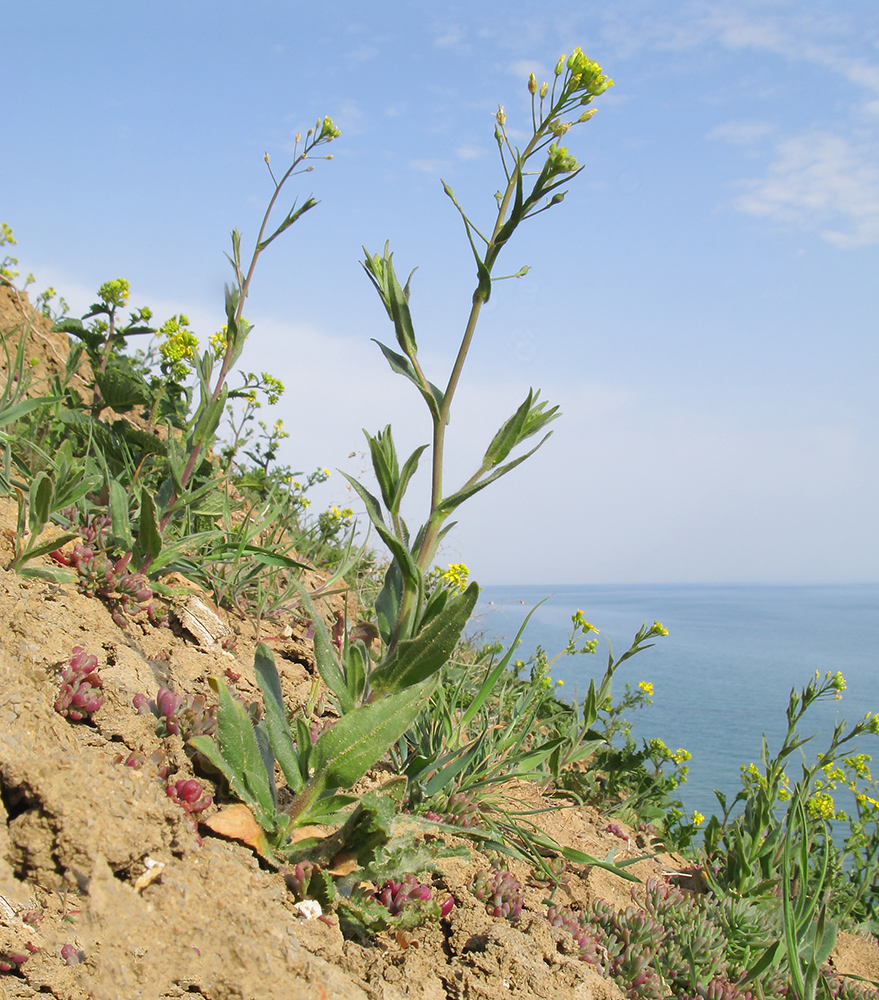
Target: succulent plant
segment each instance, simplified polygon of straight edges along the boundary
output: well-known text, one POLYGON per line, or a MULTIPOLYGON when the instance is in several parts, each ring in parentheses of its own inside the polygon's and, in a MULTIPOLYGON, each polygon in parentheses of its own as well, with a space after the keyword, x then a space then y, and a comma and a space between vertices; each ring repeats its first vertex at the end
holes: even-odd
POLYGON ((213 735, 216 731, 216 710, 214 706, 208 707, 204 697, 200 695, 180 695, 163 686, 159 690, 155 702, 150 701, 144 693, 136 694, 131 702, 140 716, 151 712, 158 720, 156 734, 163 738, 170 735, 180 735, 184 741, 192 736, 203 735, 213 735))
POLYGON ((73 944, 67 943, 61 947, 60 952, 61 957, 67 966, 71 966, 80 964, 84 961, 85 957, 84 953, 76 948, 73 944))
POLYGON ((104 684, 97 671, 98 665, 97 657, 92 654, 86 654, 82 647, 76 646, 72 651, 68 665, 63 670, 58 694, 53 707, 60 714, 74 721, 81 721, 89 717, 103 705, 102 689, 104 684))
POLYGON ((307 859, 290 868, 283 866, 279 869, 285 880, 286 885, 299 901, 307 899, 309 887, 313 876, 318 866, 307 859))
POLYGON ((168 785, 166 789, 166 794, 194 819, 194 814, 205 810, 213 803, 212 795, 205 793, 201 783, 194 779, 181 779, 168 785))
POLYGON ((523 896, 521 887, 511 873, 506 870, 482 870, 476 874, 468 889, 484 904, 488 915, 505 918, 514 923, 518 918, 523 907, 523 896))

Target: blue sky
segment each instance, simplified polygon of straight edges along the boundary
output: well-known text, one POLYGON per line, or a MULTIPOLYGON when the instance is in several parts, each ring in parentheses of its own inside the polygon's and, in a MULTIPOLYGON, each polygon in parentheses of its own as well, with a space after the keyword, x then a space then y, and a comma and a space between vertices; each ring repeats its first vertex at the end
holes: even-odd
MULTIPOLYGON (((528 71, 546 79, 559 54, 579 45, 616 80, 591 121, 568 135, 569 147, 586 166, 564 203, 521 229, 502 262, 508 272, 530 263, 528 277, 498 285, 484 315, 450 428, 449 483, 467 478, 495 430, 534 385, 565 412, 540 454, 465 506, 442 559, 467 562, 480 582, 857 582, 877 579, 879 395, 876 390, 879 250, 879 18, 872 2, 564 2, 323 4, 186 0, 76 4, 33 1, 4 9, 4 154, 0 162, 0 218, 15 229, 21 266, 83 311, 103 280, 128 277, 136 304, 150 304, 160 320, 182 309, 205 338, 220 326, 229 232, 235 225, 251 241, 271 190, 262 157, 281 165, 297 132, 327 113, 343 129, 332 160, 297 181, 300 198, 312 193, 322 202, 263 256, 246 313, 256 328, 242 363, 283 378, 289 390, 276 411, 292 434, 283 457, 297 468, 365 469, 361 429, 393 424, 401 450, 428 441, 429 424, 408 384, 388 370, 370 338, 392 338, 383 309, 358 265, 362 243, 375 252, 389 239, 402 273, 418 265, 411 301, 427 374, 444 384, 466 316, 475 275, 461 225, 439 182, 443 176, 475 219, 489 219, 500 177, 491 114, 503 103, 510 128, 526 128, 528 71)), ((321 499, 355 505, 335 473, 321 499)), ((410 518, 417 518, 424 487, 416 488, 410 518)))

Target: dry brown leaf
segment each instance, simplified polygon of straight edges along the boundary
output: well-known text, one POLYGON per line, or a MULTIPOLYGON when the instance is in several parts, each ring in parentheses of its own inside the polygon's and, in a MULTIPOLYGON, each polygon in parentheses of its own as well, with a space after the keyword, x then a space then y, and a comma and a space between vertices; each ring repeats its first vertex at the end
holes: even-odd
POLYGON ((263 831, 258 824, 249 808, 243 804, 236 804, 226 808, 201 822, 218 835, 231 839, 236 839, 252 847, 262 856, 267 857, 271 854, 263 831))
POLYGON ((342 851, 335 855, 331 861, 331 865, 327 870, 330 875, 335 876, 344 876, 349 874, 359 867, 356 852, 346 851, 342 851))

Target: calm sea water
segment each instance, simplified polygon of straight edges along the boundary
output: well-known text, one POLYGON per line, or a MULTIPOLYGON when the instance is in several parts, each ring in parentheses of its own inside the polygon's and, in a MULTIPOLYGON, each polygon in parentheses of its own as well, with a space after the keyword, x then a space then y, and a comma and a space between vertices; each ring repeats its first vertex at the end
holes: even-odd
MULTIPOLYGON (((801 733, 820 732, 806 749, 812 758, 838 717, 853 722, 867 712, 879 712, 879 588, 878 584, 839 586, 690 585, 492 586, 484 588, 471 633, 512 640, 529 609, 546 596, 553 595, 532 617, 517 656, 525 660, 539 644, 552 656, 566 645, 571 616, 577 608, 602 632, 597 655, 564 657, 552 669, 553 680, 563 679, 565 697, 584 696, 591 676, 600 679, 607 661, 607 638, 618 655, 626 650, 641 623, 660 620, 671 634, 624 664, 615 676, 615 692, 645 679, 654 685, 654 704, 631 715, 635 738, 661 737, 671 748, 684 747, 693 754, 688 781, 681 791, 686 808, 710 815, 717 810, 714 787, 732 796, 740 787, 740 765, 759 760, 762 733, 774 753, 786 730, 785 712, 791 687, 801 688, 815 672, 842 671, 848 686, 842 700, 815 705, 802 721, 801 733)), ((879 773, 879 737, 866 737, 860 749, 873 755, 879 773)))

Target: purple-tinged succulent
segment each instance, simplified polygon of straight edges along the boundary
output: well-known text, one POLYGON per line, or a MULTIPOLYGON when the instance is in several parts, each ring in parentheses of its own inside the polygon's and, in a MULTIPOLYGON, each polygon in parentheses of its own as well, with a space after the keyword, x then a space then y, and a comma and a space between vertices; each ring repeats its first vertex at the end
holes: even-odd
POLYGON ((72 651, 69 663, 63 670, 58 695, 54 704, 55 710, 60 714, 74 721, 81 721, 90 717, 103 703, 102 689, 103 683, 97 671, 98 661, 94 654, 86 654, 81 646, 75 646, 72 651))
POLYGON ((313 875, 319 866, 310 861, 306 860, 295 865, 292 869, 285 866, 278 868, 285 880, 286 885, 299 901, 306 899, 313 875))
POLYGON ((204 792, 201 783, 194 779, 180 779, 166 786, 166 794, 184 810, 192 826, 198 845, 202 846, 202 839, 198 831, 198 825, 197 814, 211 806, 213 802, 212 796, 204 792))
POLYGON ((605 831, 622 840, 629 843, 631 839, 618 824, 611 823, 606 826, 605 831))
POLYGON ((0 973, 14 972, 29 959, 30 954, 26 954, 17 952, 0 952, 0 973))
POLYGON ((132 553, 126 553, 115 559, 108 554, 105 547, 110 544, 109 529, 104 523, 105 518, 95 518, 79 528, 80 538, 69 551, 58 549, 49 554, 56 562, 73 568, 78 575, 77 586, 87 596, 99 596, 107 601, 114 621, 121 627, 127 626, 126 615, 146 611, 154 624, 159 624, 167 619, 167 613, 156 609, 153 600, 154 596, 147 579, 142 573, 129 571, 132 553))
POLYGON ((145 754, 135 751, 132 752, 126 756, 119 754, 114 759, 114 763, 119 764, 139 770, 148 764, 155 768, 159 778, 166 778, 168 767, 164 752, 159 750, 152 753, 148 758, 145 754))
POLYGON ((163 738, 170 735, 180 735, 184 741, 194 735, 213 735, 216 731, 216 707, 208 708, 205 699, 200 695, 178 695, 166 687, 161 687, 154 703, 141 692, 133 696, 132 703, 139 715, 145 715, 151 712, 158 720, 156 734, 163 738))
POLYGON ((80 964, 84 961, 85 957, 84 953, 76 948, 73 944, 67 943, 61 947, 60 952, 61 957, 67 966, 72 966, 80 964))
POLYGON ((396 915, 402 912, 408 903, 418 900, 427 901, 431 899, 431 890, 429 886, 420 883, 414 874, 404 874, 402 881, 387 880, 375 893, 376 897, 388 910, 391 915, 396 915))
POLYGON ((191 816, 208 808, 213 802, 212 796, 206 794, 200 782, 194 779, 181 779, 168 785, 166 789, 167 795, 183 809, 187 814, 191 816))
POLYGON ((474 896, 485 904, 486 912, 492 916, 505 918, 512 922, 517 920, 523 907, 523 895, 520 885, 508 870, 496 870, 492 871, 482 870, 477 873, 469 887, 474 896))
POLYGON ((446 918, 454 907, 455 901, 453 896, 446 897, 437 907, 438 901, 433 900, 431 886, 421 883, 415 875, 407 872, 400 881, 387 880, 375 890, 374 896, 388 911, 391 916, 397 916, 412 908, 418 908, 420 904, 430 903, 430 907, 423 908, 422 912, 432 915, 440 919, 446 918))

